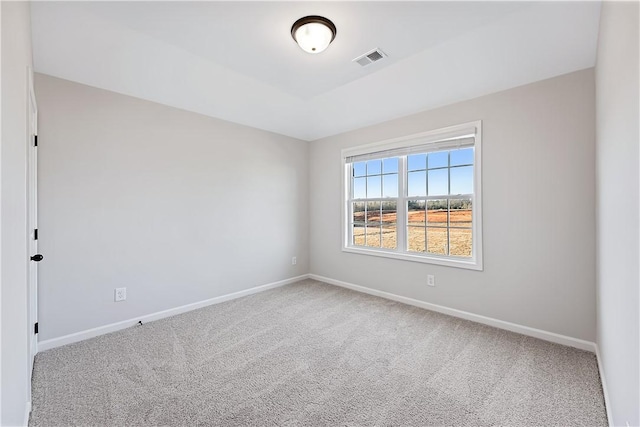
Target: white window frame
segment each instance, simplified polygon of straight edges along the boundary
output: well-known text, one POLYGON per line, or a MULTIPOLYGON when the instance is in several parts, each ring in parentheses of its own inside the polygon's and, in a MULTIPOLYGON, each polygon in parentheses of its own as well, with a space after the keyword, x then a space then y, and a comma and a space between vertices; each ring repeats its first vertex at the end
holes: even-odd
POLYGON ((482 240, 482 123, 481 120, 411 135, 344 149, 341 153, 342 166, 341 171, 341 183, 342 251, 352 253, 433 264, 475 270, 483 270, 482 240), (351 179, 350 172, 352 167, 346 158, 391 150, 401 151, 418 145, 423 146, 430 144, 443 144, 444 142, 472 134, 475 138, 474 145, 474 161, 472 207, 472 257, 462 257, 410 252, 406 250, 407 206, 407 200, 415 198, 407 196, 407 178, 406 161, 400 161, 398 177, 399 187, 399 193, 397 198, 390 198, 385 200, 397 200, 397 249, 373 248, 353 245, 349 219, 352 214, 349 202, 351 179))

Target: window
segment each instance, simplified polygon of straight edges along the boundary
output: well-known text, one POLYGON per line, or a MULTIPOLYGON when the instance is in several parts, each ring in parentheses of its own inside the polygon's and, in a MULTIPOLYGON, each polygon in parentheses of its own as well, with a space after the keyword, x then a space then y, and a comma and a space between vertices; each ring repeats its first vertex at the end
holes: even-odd
POLYGON ((344 251, 482 270, 481 219, 481 121, 402 138, 343 150, 344 180, 343 249, 344 251))

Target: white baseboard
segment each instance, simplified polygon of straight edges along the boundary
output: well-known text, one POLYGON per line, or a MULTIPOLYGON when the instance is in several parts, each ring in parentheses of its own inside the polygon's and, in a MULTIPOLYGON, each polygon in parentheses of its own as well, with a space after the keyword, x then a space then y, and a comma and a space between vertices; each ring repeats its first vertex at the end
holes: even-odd
POLYGON ((282 286, 308 278, 310 276, 303 275, 259 286, 233 293, 201 301, 134 318, 94 328, 47 340, 42 341, 38 343, 38 351, 42 351, 84 340, 108 333, 124 329, 136 325, 140 320, 144 323, 176 315, 211 305, 217 304, 242 297, 282 286))
POLYGON ((603 366, 601 359, 601 354, 599 349, 599 345, 596 344, 595 349, 596 347, 596 355, 602 388, 603 392, 605 407, 606 412, 609 426, 612 427, 614 426, 611 409, 608 391, 603 366))
POLYGON ((596 353, 596 343, 558 334, 488 317, 439 305, 429 303, 419 300, 361 286, 313 274, 309 274, 309 278, 330 284, 395 301, 464 319, 533 337, 552 342, 596 353))
POLYGON ((38 351, 42 351, 91 338, 133 326, 140 321, 148 322, 172 316, 207 306, 216 304, 293 283, 308 278, 345 288, 395 301, 487 325, 556 343, 573 347, 592 352, 597 353, 597 347, 595 343, 559 334, 517 324, 439 305, 374 289, 313 274, 306 274, 295 277, 194 303, 130 319, 43 341, 38 343, 38 351))
POLYGON ((25 413, 24 420, 22 425, 26 427, 28 426, 30 414, 31 413, 32 405, 31 401, 30 401, 26 403, 25 413))

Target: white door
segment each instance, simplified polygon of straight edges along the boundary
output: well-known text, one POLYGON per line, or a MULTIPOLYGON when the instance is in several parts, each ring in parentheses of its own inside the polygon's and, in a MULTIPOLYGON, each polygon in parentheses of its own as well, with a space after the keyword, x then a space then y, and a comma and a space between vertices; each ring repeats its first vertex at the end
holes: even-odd
POLYGON ((29 136, 28 163, 28 208, 29 254, 28 293, 29 327, 28 331, 29 339, 29 378, 31 378, 32 370, 35 356, 37 353, 37 332, 36 328, 37 320, 38 263, 43 257, 38 254, 37 191, 37 107, 33 83, 33 72, 30 68, 29 73, 29 136))

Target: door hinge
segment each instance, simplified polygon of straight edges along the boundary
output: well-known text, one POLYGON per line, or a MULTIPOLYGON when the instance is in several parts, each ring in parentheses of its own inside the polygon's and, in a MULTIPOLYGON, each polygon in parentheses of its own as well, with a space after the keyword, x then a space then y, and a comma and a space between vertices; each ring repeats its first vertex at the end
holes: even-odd
POLYGON ((38 229, 34 229, 34 240, 38 240, 38 229))
POLYGON ((36 135, 38 134, 34 135, 34 146, 36 146, 37 148, 38 144, 38 135, 36 135))
POLYGON ((37 321, 34 325, 34 334, 38 334, 38 323, 37 321))

